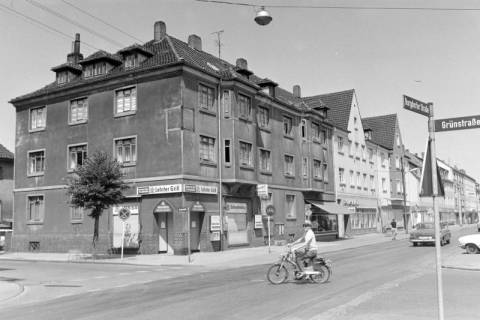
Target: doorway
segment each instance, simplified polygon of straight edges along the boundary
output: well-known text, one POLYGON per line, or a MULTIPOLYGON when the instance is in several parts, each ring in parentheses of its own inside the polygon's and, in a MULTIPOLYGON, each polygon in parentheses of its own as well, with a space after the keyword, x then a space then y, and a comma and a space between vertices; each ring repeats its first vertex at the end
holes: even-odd
POLYGON ((154 213, 155 218, 158 230, 158 253, 164 253, 173 254, 173 248, 171 244, 173 241, 173 228, 169 228, 173 225, 173 210, 169 204, 162 200, 155 208, 153 213, 154 213), (171 237, 168 237, 170 233, 171 237))
POLYGON ((191 212, 190 217, 190 243, 191 251, 195 252, 196 251, 198 252, 200 248, 199 249, 200 243, 200 235, 204 213, 205 212, 191 212))

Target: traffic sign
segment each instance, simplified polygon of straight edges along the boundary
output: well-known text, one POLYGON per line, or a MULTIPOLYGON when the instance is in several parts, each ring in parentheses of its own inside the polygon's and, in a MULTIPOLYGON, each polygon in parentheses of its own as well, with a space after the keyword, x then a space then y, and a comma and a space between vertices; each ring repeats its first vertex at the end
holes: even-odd
POLYGON ((120 219, 123 219, 121 220, 126 221, 130 216, 130 210, 126 208, 122 208, 121 210, 120 208, 119 215, 118 213, 120 219))
POLYGON ((425 116, 430 116, 430 106, 431 104, 423 102, 405 95, 403 95, 403 105, 405 109, 421 114, 425 116))
POLYGON ((435 132, 458 130, 471 129, 480 128, 480 115, 476 115, 474 116, 460 117, 435 120, 435 132))
POLYGON ((275 208, 274 206, 270 204, 270 206, 269 204, 266 208, 266 214, 269 216, 273 216, 275 213, 275 208))
POLYGON ((268 198, 268 185, 266 184, 258 184, 257 187, 257 194, 259 197, 263 197, 268 198))

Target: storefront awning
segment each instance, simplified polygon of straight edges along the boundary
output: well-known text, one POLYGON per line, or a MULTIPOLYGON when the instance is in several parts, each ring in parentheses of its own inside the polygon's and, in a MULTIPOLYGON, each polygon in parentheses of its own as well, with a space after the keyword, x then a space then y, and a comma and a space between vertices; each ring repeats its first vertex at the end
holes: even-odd
POLYGON ((314 201, 307 201, 322 211, 327 214, 352 214, 352 213, 347 207, 339 205, 335 203, 331 202, 327 202, 323 203, 314 201))

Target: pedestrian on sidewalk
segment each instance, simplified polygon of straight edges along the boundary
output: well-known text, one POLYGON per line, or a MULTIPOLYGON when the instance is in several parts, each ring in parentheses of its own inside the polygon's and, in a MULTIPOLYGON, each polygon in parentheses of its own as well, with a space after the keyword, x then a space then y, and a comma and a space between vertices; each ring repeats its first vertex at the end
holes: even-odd
POLYGON ((397 232, 397 224, 395 220, 396 219, 392 219, 391 224, 391 230, 392 236, 392 240, 396 240, 397 232))

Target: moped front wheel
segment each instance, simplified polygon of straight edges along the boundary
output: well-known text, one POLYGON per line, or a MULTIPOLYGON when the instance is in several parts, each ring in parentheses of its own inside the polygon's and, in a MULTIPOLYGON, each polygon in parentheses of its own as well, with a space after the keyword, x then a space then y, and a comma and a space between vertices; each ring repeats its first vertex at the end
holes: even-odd
POLYGON ((286 281, 288 277, 288 272, 287 268, 283 265, 279 264, 274 264, 268 269, 267 274, 267 278, 270 283, 275 284, 275 285, 280 284, 286 281))
POLYGON ((311 281, 317 283, 324 283, 328 281, 330 277, 331 273, 330 269, 327 267, 323 265, 319 265, 321 266, 316 266, 315 271, 319 272, 318 274, 312 275, 310 277, 311 281))

